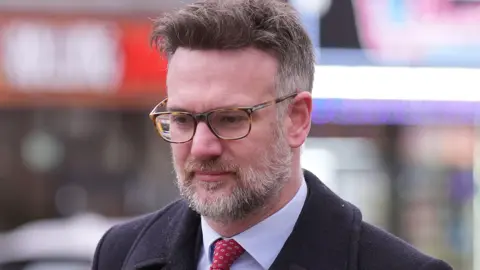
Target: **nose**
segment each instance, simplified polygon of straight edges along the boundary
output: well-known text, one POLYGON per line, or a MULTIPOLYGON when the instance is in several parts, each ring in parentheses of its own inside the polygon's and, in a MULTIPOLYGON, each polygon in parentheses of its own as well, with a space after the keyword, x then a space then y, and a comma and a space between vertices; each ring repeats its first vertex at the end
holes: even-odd
POLYGON ((196 132, 192 140, 191 153, 192 157, 199 159, 205 159, 214 158, 220 156, 222 152, 222 146, 219 138, 216 137, 209 128, 206 123, 200 122, 197 126, 196 132))

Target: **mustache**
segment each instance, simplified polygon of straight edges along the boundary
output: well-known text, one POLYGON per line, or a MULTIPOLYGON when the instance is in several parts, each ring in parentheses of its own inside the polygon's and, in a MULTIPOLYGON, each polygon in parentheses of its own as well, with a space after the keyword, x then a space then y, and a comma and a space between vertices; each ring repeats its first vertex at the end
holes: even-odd
POLYGON ((220 172, 226 172, 226 171, 235 173, 238 171, 238 167, 232 162, 226 160, 216 159, 200 160, 196 160, 192 159, 187 161, 185 165, 185 172, 188 174, 192 174, 196 171, 220 172))

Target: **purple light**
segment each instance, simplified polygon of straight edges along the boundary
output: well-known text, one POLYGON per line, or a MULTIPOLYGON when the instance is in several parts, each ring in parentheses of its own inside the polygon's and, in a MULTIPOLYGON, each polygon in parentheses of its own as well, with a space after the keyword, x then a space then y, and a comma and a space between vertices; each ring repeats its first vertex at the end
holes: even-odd
POLYGON ((321 99, 314 99, 313 104, 313 123, 318 124, 332 123, 339 124, 394 124, 413 125, 436 124, 464 124, 473 125, 480 114, 480 102, 431 101, 405 101, 383 100, 367 100, 321 99))

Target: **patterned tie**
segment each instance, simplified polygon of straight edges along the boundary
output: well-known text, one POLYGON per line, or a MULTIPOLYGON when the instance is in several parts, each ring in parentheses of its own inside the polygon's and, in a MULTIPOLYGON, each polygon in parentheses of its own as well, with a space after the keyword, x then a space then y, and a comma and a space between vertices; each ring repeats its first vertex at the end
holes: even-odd
POLYGON ((236 241, 232 239, 225 240, 217 240, 215 243, 213 262, 209 270, 230 270, 231 265, 233 264, 235 260, 239 258, 245 251, 236 241))

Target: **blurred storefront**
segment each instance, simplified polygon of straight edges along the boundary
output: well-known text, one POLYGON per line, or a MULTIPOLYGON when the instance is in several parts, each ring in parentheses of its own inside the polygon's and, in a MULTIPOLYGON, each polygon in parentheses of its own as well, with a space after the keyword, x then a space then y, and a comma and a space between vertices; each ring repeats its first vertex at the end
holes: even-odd
POLYGON ((446 260, 457 269, 480 269, 478 233, 473 229, 478 226, 478 206, 474 212, 474 199, 479 197, 479 185, 474 176, 474 149, 478 148, 475 131, 480 113, 478 90, 480 83, 480 1, 419 0, 414 2, 406 0, 367 1, 361 0, 342 1, 324 0, 320 1, 288 0, 300 11, 302 20, 310 34, 317 49, 317 75, 313 118, 316 125, 306 146, 304 160, 305 166, 317 172, 330 187, 362 209, 365 219, 387 229, 428 253, 446 260))
POLYGON ((130 108, 137 106, 143 107, 152 105, 152 99, 159 99, 164 95, 166 66, 166 60, 158 55, 149 45, 149 37, 151 30, 151 21, 146 18, 138 18, 84 15, 73 16, 69 15, 28 14, 7 14, 0 17, 0 103, 5 107, 19 106, 24 107, 34 106, 95 107, 101 108, 114 106, 130 108))
POLYGON ((171 179, 171 171, 167 145, 161 146, 161 155, 150 157, 149 152, 158 140, 147 117, 149 110, 165 96, 166 60, 148 45, 152 22, 146 17, 99 15, 26 14, 9 12, 0 17, 0 159, 0 193, 4 203, 0 203, 0 229, 7 229, 33 219, 69 215, 81 211, 91 211, 111 216, 133 215, 154 209, 172 200, 175 193, 171 179), (166 184, 152 189, 148 183, 162 177, 163 172, 166 184), (144 190, 157 192, 148 197, 144 190), (154 175, 147 174, 154 170, 154 175))

